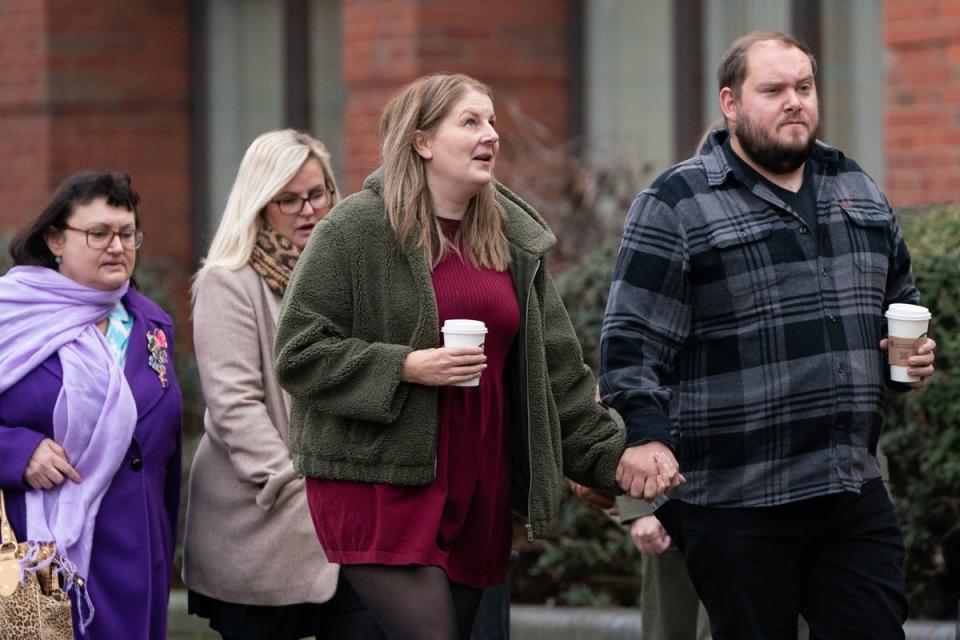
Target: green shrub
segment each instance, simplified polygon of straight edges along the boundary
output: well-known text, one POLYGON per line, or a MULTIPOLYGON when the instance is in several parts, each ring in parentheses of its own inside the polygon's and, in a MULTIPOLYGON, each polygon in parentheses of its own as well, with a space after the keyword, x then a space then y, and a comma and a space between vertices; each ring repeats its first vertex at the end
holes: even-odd
POLYGON ((12 259, 10 256, 8 248, 10 239, 6 234, 0 232, 0 275, 4 274, 8 270, 13 266, 12 259))
MULTIPOLYGON (((562 512, 563 532, 558 538, 525 542, 519 545, 512 572, 511 597, 514 602, 542 603, 575 606, 632 606, 638 603, 640 587, 640 557, 626 531, 597 509, 588 506, 580 500, 571 497, 565 504, 562 512)), ((601 322, 618 246, 616 239, 611 239, 581 262, 557 278, 557 284, 584 350, 585 360, 595 368, 597 362, 601 322)))
MULTIPOLYGON (((651 180, 653 166, 633 162, 635 152, 621 141, 556 143, 548 129, 512 104, 505 109, 516 131, 502 153, 509 186, 542 213, 549 225, 557 232, 557 244, 550 257, 552 267, 568 267, 556 281, 582 344, 587 362, 595 368, 602 316, 618 243, 607 238, 619 235, 623 218, 639 188, 651 180)), ((578 606, 636 605, 640 590, 640 556, 626 532, 602 513, 576 499, 569 499, 563 509, 564 530, 561 538, 520 543, 512 571, 511 597, 514 602, 543 603, 578 606)))
MULTIPOLYGON (((881 446, 889 458, 892 497, 900 518, 907 549, 907 586, 911 617, 953 619, 960 594, 960 376, 953 374, 960 364, 960 206, 901 214, 901 222, 913 259, 914 275, 924 303, 932 313, 931 335, 937 342, 937 372, 925 391, 889 395, 885 406, 886 418, 881 446)), ((535 550, 524 546, 514 570, 514 591, 520 601, 552 601, 567 604, 621 603, 633 597, 623 589, 611 589, 607 577, 639 576, 638 554, 620 532, 597 512, 574 501, 565 506, 565 537, 559 542, 537 541, 535 550), (558 579, 561 586, 552 591, 540 583, 545 575, 558 579)), ((556 279, 588 361, 596 366, 602 318, 619 244, 612 238, 556 279)))
POLYGON ((936 373, 924 391, 889 395, 886 410, 885 430, 882 445, 889 458, 893 497, 901 522, 907 548, 907 585, 912 617, 953 618, 960 595, 960 378, 957 374, 960 363, 960 206, 901 215, 901 221, 913 261, 914 275, 924 303, 933 314, 930 333, 937 343, 936 373))
POLYGON ((596 372, 599 362, 599 350, 603 315, 605 310, 610 286, 619 248, 619 237, 609 238, 575 267, 569 269, 556 278, 557 285, 581 344, 585 360, 596 372))
POLYGON ((559 537, 520 543, 512 568, 511 597, 512 602, 575 606, 632 606, 638 604, 640 585, 640 557, 627 533, 599 510, 588 506, 579 499, 571 498, 565 503, 562 514, 563 531, 559 537))

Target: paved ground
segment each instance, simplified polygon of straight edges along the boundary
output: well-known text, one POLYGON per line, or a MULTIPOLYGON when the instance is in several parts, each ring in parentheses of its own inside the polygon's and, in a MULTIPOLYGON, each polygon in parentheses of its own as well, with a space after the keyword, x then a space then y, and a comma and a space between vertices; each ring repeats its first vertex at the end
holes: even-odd
MULTIPOLYGON (((572 640, 586 638, 593 640, 642 640, 640 634, 640 617, 638 609, 596 609, 565 607, 559 608, 525 605, 513 605, 511 609, 511 640, 572 640)), ((203 619, 186 615, 186 592, 174 591, 171 595, 168 640, 218 640, 219 635, 210 631, 203 619)), ((947 621, 909 621, 905 627, 907 640, 960 640, 957 634, 956 623, 947 621)))

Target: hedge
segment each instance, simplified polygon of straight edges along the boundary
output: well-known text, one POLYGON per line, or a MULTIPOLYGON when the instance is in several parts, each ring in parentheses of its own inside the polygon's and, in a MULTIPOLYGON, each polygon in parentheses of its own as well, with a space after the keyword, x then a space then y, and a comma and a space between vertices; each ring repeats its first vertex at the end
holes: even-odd
POLYGON ((911 252, 915 279, 922 296, 922 303, 932 311, 931 335, 937 342, 936 372, 925 391, 890 395, 886 407, 886 420, 882 445, 889 458, 894 501, 902 524, 907 550, 907 587, 912 617, 955 618, 960 591, 960 374, 960 292, 960 206, 901 214, 902 226, 911 252))

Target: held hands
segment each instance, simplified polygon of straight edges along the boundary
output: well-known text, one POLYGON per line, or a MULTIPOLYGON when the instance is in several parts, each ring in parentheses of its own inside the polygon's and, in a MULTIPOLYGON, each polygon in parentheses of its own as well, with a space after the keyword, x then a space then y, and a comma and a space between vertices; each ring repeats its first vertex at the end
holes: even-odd
POLYGON ((634 498, 652 501, 657 497, 665 495, 686 481, 684 477, 679 471, 678 464, 671 450, 664 443, 652 441, 645 444, 629 447, 624 452, 617 467, 616 478, 618 483, 623 490, 634 498))
POLYGON ((636 548, 644 555, 659 555, 668 549, 671 543, 671 538, 655 515, 650 514, 637 519, 632 523, 630 531, 632 540, 636 548))
MULTIPOLYGON (((909 375, 922 378, 914 382, 904 383, 915 389, 926 387, 929 377, 934 373, 934 365, 936 344, 935 341, 926 337, 917 350, 917 354, 909 357, 909 367, 907 371, 909 375)), ((888 339, 882 339, 879 344, 880 350, 887 351, 888 347, 888 339)))
POLYGON ((486 367, 486 358, 481 347, 457 346, 426 349, 414 351, 408 354, 404 362, 401 381, 431 386, 442 386, 465 382, 480 375, 486 367))
POLYGON ((80 483, 82 478, 69 462, 63 448, 52 439, 46 438, 38 445, 28 463, 24 475, 24 479, 31 488, 38 490, 48 490, 60 485, 68 478, 76 483, 80 483))

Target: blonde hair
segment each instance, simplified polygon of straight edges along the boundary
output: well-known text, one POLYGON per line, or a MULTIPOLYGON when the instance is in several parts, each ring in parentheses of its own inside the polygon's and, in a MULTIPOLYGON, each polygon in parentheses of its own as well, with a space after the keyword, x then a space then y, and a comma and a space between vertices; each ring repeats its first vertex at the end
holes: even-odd
POLYGON ((330 156, 323 144, 308 134, 289 129, 266 132, 256 138, 247 149, 241 162, 224 211, 207 255, 193 279, 190 298, 195 301, 199 285, 208 270, 215 266, 236 270, 247 264, 254 248, 257 235, 263 223, 261 213, 269 202, 297 173, 310 157, 316 157, 321 164, 331 196, 331 207, 340 201, 340 196, 330 164, 330 156))
MULTIPOLYGON (((492 89, 477 80, 463 74, 437 74, 422 77, 403 87, 386 105, 380 120, 381 153, 383 164, 383 198, 389 223, 401 247, 413 240, 425 251, 429 264, 434 267, 450 252, 458 253, 457 246, 447 239, 434 212, 432 200, 426 181, 424 160, 414 149, 416 134, 434 129, 470 89, 492 97, 492 89)), ((472 264, 504 271, 510 263, 509 245, 503 229, 504 209, 497 200, 495 187, 492 181, 470 200, 459 230, 467 260, 472 264)))

